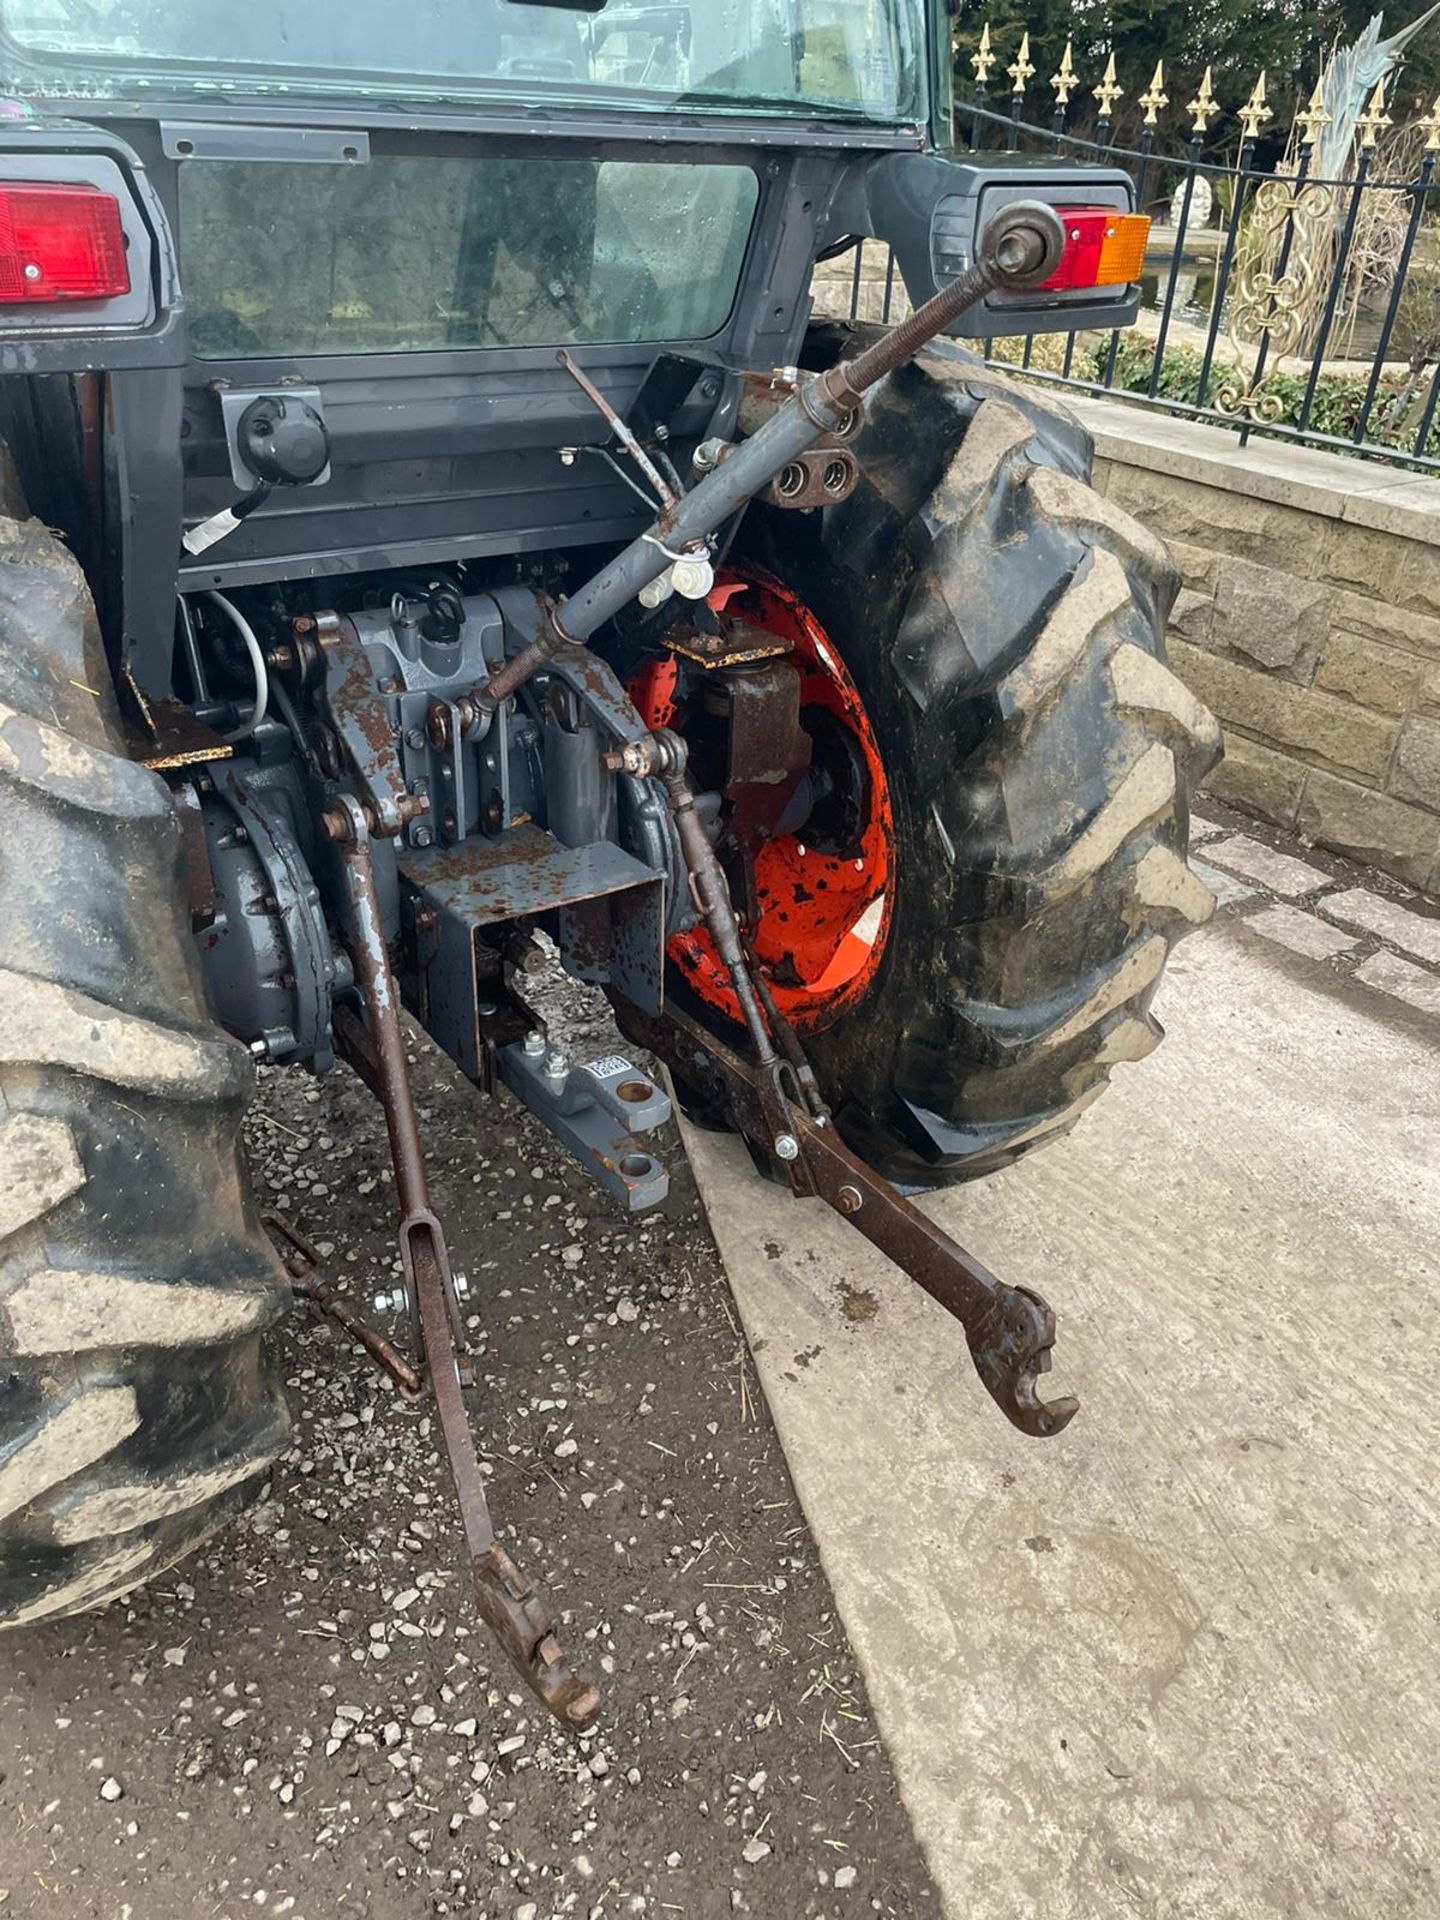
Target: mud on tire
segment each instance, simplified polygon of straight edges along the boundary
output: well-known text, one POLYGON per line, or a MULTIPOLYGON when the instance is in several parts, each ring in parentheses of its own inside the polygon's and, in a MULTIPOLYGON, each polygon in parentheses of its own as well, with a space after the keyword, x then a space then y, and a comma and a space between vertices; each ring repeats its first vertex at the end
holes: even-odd
MULTIPOLYGON (((845 658, 882 745, 896 815, 898 876, 885 959, 863 1004, 806 1042, 848 1141, 893 1178, 925 1186, 986 1173, 1067 1130, 1104 1089, 1114 1065, 1150 1053, 1163 1033, 1148 1009, 1171 945, 1213 912, 1213 897, 1186 865, 1189 792, 1220 755, 1219 725, 1166 666, 1163 633, 1178 579, 1162 543, 1090 487, 1091 440, 1070 415, 949 343, 938 343, 876 391, 858 447, 865 478, 851 500, 820 515, 751 512, 747 551, 806 599, 845 658)), ((820 367, 855 347, 855 329, 816 328, 809 364, 820 367)))
POLYGON ((178 824, 163 782, 127 757, 93 613, 79 567, 38 522, 0 518, 0 1626, 13 1626, 99 1604, 167 1567, 252 1498, 287 1436, 286 1407, 260 1337, 285 1309, 288 1295, 252 1207, 238 1153, 238 1123, 254 1077, 247 1054, 208 1020, 188 926, 178 824))

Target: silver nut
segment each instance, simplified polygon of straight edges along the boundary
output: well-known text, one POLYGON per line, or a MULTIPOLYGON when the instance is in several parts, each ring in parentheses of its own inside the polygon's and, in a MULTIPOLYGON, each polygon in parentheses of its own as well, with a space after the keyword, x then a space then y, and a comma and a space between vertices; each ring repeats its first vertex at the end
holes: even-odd
POLYGON ((456 1299, 461 1302, 469 1301, 471 1291, 468 1275, 462 1271, 452 1272, 452 1284, 456 1299))
POLYGON ((539 1029, 532 1029, 525 1034, 522 1044, 522 1050, 527 1057, 536 1058, 545 1054, 547 1047, 546 1036, 539 1029))
POLYGON ((249 1053, 258 1061, 267 1061, 269 1056, 269 1042, 263 1035, 249 1043, 249 1053))
POLYGON ((375 1295, 373 1304, 376 1311, 380 1313, 401 1313, 407 1305, 407 1296, 404 1288, 398 1285, 390 1289, 382 1291, 375 1295))
POLYGON ((557 1048, 553 1048, 547 1053, 544 1063, 544 1072, 549 1076, 559 1078, 568 1074, 570 1062, 564 1052, 557 1048))
POLYGON ((800 1150, 798 1141, 792 1134, 782 1133, 774 1140, 774 1151, 777 1158, 784 1162, 791 1162, 798 1158, 800 1150))

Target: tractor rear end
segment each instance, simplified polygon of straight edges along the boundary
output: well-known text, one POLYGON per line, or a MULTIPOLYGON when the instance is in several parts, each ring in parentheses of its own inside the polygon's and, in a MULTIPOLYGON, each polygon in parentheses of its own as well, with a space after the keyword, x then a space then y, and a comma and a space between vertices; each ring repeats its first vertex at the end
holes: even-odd
MULTIPOLYGON (((807 34, 780 35, 767 4, 720 23, 679 8, 523 7, 498 0, 454 18, 445 66, 394 89, 239 65, 223 98, 190 83, 180 19, 108 61, 80 119, 56 117, 57 72, 83 54, 37 16, 14 23, 16 119, 0 123, 0 406, 15 472, 0 609, 0 830, 19 857, 1 910, 3 1151, 14 1201, 0 1248, 0 1623, 93 1606, 156 1572, 253 1495, 284 1439, 283 1403, 263 1339, 293 1291, 359 1341, 406 1395, 432 1394, 456 1486, 479 1609, 529 1684, 566 1726, 593 1721, 600 1697, 565 1661, 545 1605, 494 1533, 466 1408, 465 1301, 430 1200, 401 1022, 407 1011, 480 1089, 520 1100, 626 1209, 663 1199, 670 1097, 745 1136, 760 1167, 846 1217, 960 1320, 980 1381, 1021 1432, 1058 1434, 1076 1403, 1039 1397, 1055 1330, 1046 1302, 989 1274, 905 1196, 1000 1167, 1063 1131, 1160 1032, 1148 1009, 1169 944, 1210 909, 1184 862, 1188 789, 1215 756, 1216 728, 1163 664, 1174 572, 1158 542, 1088 489, 1088 441, 1066 416, 953 343, 958 337, 1122 324, 1133 314, 1144 230, 1121 172, 937 152, 919 9, 875 8, 893 65, 876 70, 816 0, 807 34), (372 1324, 277 1222, 284 1281, 248 1197, 235 1138, 254 1060, 327 1072, 343 1058, 382 1101, 395 1163, 404 1340, 372 1324), (894 245, 916 310, 888 334, 808 325, 813 262, 870 234, 894 245), (545 951, 610 998, 623 1039, 599 1061, 568 1059, 531 1002, 545 951)), ((326 11, 290 28, 300 48, 324 39, 326 11)))

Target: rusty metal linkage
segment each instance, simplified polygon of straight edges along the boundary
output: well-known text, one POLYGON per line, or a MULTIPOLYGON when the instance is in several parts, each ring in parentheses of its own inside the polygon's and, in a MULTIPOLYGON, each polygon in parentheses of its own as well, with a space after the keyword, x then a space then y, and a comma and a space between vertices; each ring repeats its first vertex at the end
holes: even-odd
POLYGON ((367 1022, 359 1033, 355 1020, 336 1019, 337 1041, 381 1099, 390 1140, 400 1211, 399 1246, 463 1524, 478 1610, 527 1684, 563 1727, 579 1733, 595 1721, 601 1706, 598 1690, 571 1670, 555 1635, 546 1604, 496 1538, 461 1389, 472 1377, 461 1357, 463 1326, 442 1228, 430 1205, 429 1187, 399 1016, 399 1002, 385 941, 364 810, 350 796, 341 796, 336 809, 349 820, 349 836, 337 839, 353 918, 351 949, 367 1022))
MULTIPOLYGON (((655 522, 556 609, 550 608, 545 631, 495 672, 478 695, 492 709, 570 645, 582 646, 681 556, 708 553, 709 538, 736 512, 792 467, 799 477, 795 484, 808 497, 814 479, 814 503, 845 497, 859 473, 849 455, 822 459, 814 475, 804 458, 822 439, 850 432, 866 392, 993 290, 1038 285, 1059 263, 1065 231, 1051 206, 1022 199, 1006 204, 987 222, 970 265, 900 325, 827 372, 808 377, 751 437, 734 445, 685 496, 663 507, 655 522)), ((619 417, 571 362, 568 367, 613 425, 619 417)))
POLYGON ((324 1257, 309 1239, 279 1213, 268 1210, 261 1217, 273 1239, 281 1244, 281 1258, 295 1290, 321 1317, 330 1320, 353 1338, 381 1370, 394 1380, 403 1397, 413 1400, 423 1397, 428 1387, 424 1373, 413 1366, 386 1335, 356 1312, 333 1288, 319 1277, 325 1263, 324 1257))
POLYGON ((735 992, 756 1057, 747 1061, 671 1003, 660 1020, 627 1012, 626 1029, 664 1058, 675 1052, 666 1032, 682 1036, 691 1065, 702 1061, 723 1089, 724 1103, 743 1131, 781 1165, 797 1197, 817 1196, 839 1212, 963 1325, 974 1364, 986 1389, 1017 1429, 1042 1438, 1062 1431, 1079 1407, 1070 1396, 1046 1403, 1037 1394, 1038 1375, 1049 1370, 1055 1331, 1054 1312, 1039 1295, 1002 1282, 843 1144, 831 1123, 799 1041, 748 967, 723 871, 695 814, 685 775, 685 743, 663 728, 609 757, 630 771, 662 780, 690 874, 692 891, 735 992), (776 1022, 777 1054, 765 1012, 776 1022))
POLYGON ((684 1042, 688 1074, 694 1075, 702 1059, 740 1129, 780 1162, 797 1197, 817 1196, 848 1221, 963 1325, 975 1370, 996 1403, 1018 1429, 1037 1438, 1059 1434, 1078 1410, 1078 1401, 1068 1396, 1045 1403, 1037 1393, 1038 1376, 1050 1369, 1055 1330, 1054 1310, 1032 1290, 1003 1283, 846 1146, 832 1127, 786 1096, 782 1131, 776 1132, 776 1100, 764 1070, 745 1060, 690 1017, 671 1005, 659 1021, 627 1011, 625 1024, 634 1039, 658 1052, 673 1054, 676 1035, 684 1042))
POLYGON ((662 518, 672 512, 677 504, 677 497, 628 424, 573 359, 567 349, 561 348, 556 353, 556 361, 571 377, 609 425, 620 443, 648 480, 661 503, 662 518))

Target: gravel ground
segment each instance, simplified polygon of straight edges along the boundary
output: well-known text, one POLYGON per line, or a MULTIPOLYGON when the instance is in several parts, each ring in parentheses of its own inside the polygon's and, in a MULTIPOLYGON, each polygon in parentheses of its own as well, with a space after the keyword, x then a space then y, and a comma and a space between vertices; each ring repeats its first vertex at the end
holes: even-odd
MULTIPOLYGON (((726 1283, 678 1147, 670 1151, 676 1187, 662 1212, 627 1220, 509 1100, 489 1108, 421 1041, 416 1073, 437 1208, 472 1287, 480 1390, 471 1398, 502 1536, 559 1609, 572 1658, 603 1687, 607 1711, 594 1737, 572 1744, 538 1710, 472 1615, 433 1419, 399 1397, 341 1337, 297 1314, 283 1335, 297 1439, 261 1505, 210 1549, 107 1611, 0 1641, 0 1915, 116 1920, 457 1914, 547 1920, 555 1916, 922 1916, 939 1911, 744 1346, 726 1283)), ((394 1273, 392 1190, 379 1111, 346 1070, 317 1085, 299 1074, 267 1074, 250 1125, 258 1192, 320 1243, 364 1306, 394 1273)), ((561 1013, 605 1050, 614 1033, 570 991, 561 1013)))

